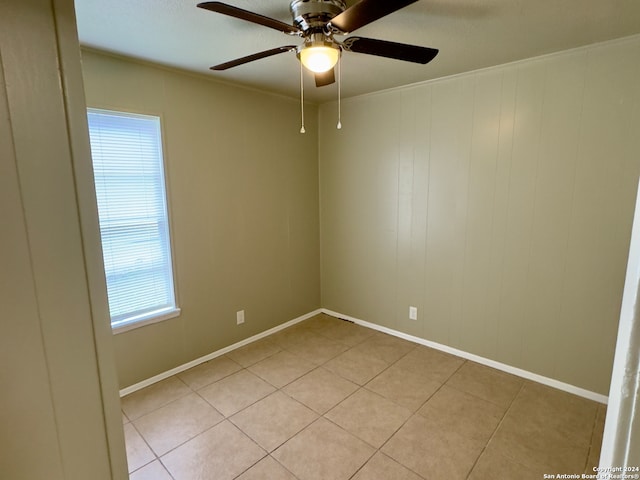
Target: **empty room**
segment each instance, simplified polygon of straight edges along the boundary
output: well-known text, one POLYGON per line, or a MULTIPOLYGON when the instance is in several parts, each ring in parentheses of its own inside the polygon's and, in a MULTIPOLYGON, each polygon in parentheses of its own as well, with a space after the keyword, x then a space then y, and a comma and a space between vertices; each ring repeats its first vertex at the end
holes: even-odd
POLYGON ((54 0, 0 2, 1 291, 3 308, 0 478, 10 480, 126 479, 137 480, 378 480, 464 480, 570 478, 640 478, 640 443, 636 413, 640 343, 634 309, 640 269, 640 222, 634 222, 640 166, 640 9, 638 1, 384 0, 258 0, 229 2, 54 0))

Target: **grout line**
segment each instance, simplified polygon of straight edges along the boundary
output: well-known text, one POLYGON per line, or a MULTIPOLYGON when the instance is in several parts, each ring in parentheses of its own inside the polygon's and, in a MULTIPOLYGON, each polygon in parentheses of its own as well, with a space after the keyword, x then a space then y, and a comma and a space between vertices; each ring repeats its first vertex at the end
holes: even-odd
POLYGON ((595 413, 592 427, 591 431, 589 447, 588 449, 584 467, 582 472, 586 472, 589 462, 590 457, 594 447, 594 439, 596 431, 596 427, 598 422, 598 417, 599 407, 597 407, 595 413))
POLYGON ((322 308, 320 312, 339 318, 345 318, 353 321, 358 325, 391 335, 415 343, 468 360, 475 362, 480 364, 518 377, 581 397, 606 405, 608 401, 608 397, 561 381, 506 364, 452 347, 425 339, 353 317, 322 308))
MULTIPOLYGON (((354 478, 371 460, 377 454, 383 455, 395 463, 423 478, 422 476, 394 458, 381 451, 412 418, 423 418, 419 412, 445 385, 456 390, 493 404, 489 401, 472 393, 467 392, 446 385, 454 376, 463 369, 469 360, 462 358, 462 362, 442 381, 429 377, 431 381, 436 381, 439 385, 415 410, 404 406, 385 396, 369 389, 367 385, 386 372, 420 346, 416 345, 391 363, 383 361, 386 365, 383 369, 361 385, 329 369, 324 366, 338 356, 357 348, 372 337, 371 335, 352 345, 346 345, 347 349, 319 364, 310 362, 314 367, 280 387, 252 372, 249 367, 269 358, 278 353, 285 352, 305 360, 303 356, 287 350, 274 342, 280 350, 246 367, 239 365, 240 369, 222 377, 195 390, 179 377, 178 380, 188 388, 188 392, 137 418, 137 420, 162 408, 193 392, 221 415, 222 419, 210 427, 188 439, 159 456, 155 452, 131 420, 132 426, 154 455, 154 459, 134 471, 135 472, 157 460, 168 473, 168 470, 162 461, 163 457, 190 441, 226 422, 247 437, 266 454, 240 473, 239 477, 269 456, 294 477, 293 473, 278 461, 272 454, 292 439, 322 419, 328 422, 372 448, 373 452, 349 478, 354 478), (230 419, 261 401, 278 392, 309 410, 317 417, 295 433, 291 435, 270 451, 263 447, 249 434, 230 419), (377 447, 371 444, 346 428, 333 421, 327 415, 362 390, 380 397, 408 411, 410 415, 377 447), (284 389, 288 386, 320 368, 357 386, 354 391, 339 401, 325 412, 320 413, 288 394, 284 389), (224 414, 202 396, 199 392, 208 387, 242 372, 253 375, 272 386, 274 390, 228 416, 224 414)), ((529 381, 524 379, 510 402, 489 438, 484 444, 465 478, 469 478, 480 459, 483 456, 529 381)), ((597 406, 593 421, 591 433, 591 442, 584 469, 588 463, 598 418, 599 407, 597 406)), ((312 334, 322 336, 336 343, 341 343, 332 338, 325 337, 313 329, 312 334)), ((365 357, 379 359, 369 354, 362 353, 365 357)), ((520 462, 507 456, 511 461, 520 462)))
POLYGON ((121 389, 119 393, 121 398, 160 381, 199 365, 267 337, 319 314, 322 312, 320 308, 315 310, 252 336, 239 341, 233 344, 191 361, 137 383, 121 389))
POLYGON ((523 382, 518 391, 511 401, 508 407, 505 411, 490 437, 485 444, 479 456, 477 457, 466 478, 468 479, 481 458, 482 457, 495 436, 497 432, 503 423, 508 413, 511 409, 516 400, 524 388, 526 382, 523 382))
MULTIPOLYGON (((411 413, 405 421, 396 429, 388 437, 376 451, 382 453, 380 454, 387 455, 382 450, 385 445, 416 415, 420 415, 419 412, 442 388, 448 380, 452 376, 464 365, 465 361, 442 383, 438 382, 440 386, 424 400, 418 408, 414 411, 397 403, 397 402, 381 395, 376 392, 372 392, 399 406, 411 411, 411 413)), ((405 465, 390 457, 395 462, 422 478, 422 476, 418 474, 405 465)), ((388 367, 389 368, 400 360, 399 359, 388 367)), ((437 381, 433 378, 432 381, 437 381)), ((408 355, 409 351, 405 356, 408 355)))
MULTIPOLYGON (((454 385, 449 385, 448 382, 451 378, 451 376, 447 381, 447 387, 471 396, 484 402, 486 402, 500 408, 504 408, 504 406, 491 399, 484 398, 480 396, 475 393, 464 390, 454 385)), ((510 408, 511 404, 520 391, 526 380, 519 377, 513 377, 517 380, 522 382, 522 384, 514 396, 505 410, 505 412, 510 408)), ((495 371, 500 374, 505 375, 505 373, 497 370, 495 371)), ((457 370, 461 370, 464 366, 464 364, 457 370)), ((468 359, 465 364, 470 361, 468 359)), ((485 368, 489 368, 491 367, 486 367, 482 366, 485 368)))
POLYGON ((523 382, 520 387, 518 391, 514 396, 495 429, 491 436, 486 443, 485 448, 488 446, 495 436, 497 432, 503 423, 508 414, 511 410, 518 397, 519 397, 527 382, 523 382))
MULTIPOLYGON (((157 459, 161 461, 161 459, 170 453, 176 450, 185 444, 204 434, 228 420, 227 418, 223 416, 222 420, 209 427, 193 436, 187 439, 181 443, 173 447, 161 455, 157 455, 157 459)), ((166 467, 164 468, 169 470, 166 467)))
POLYGON ((164 470, 169 476, 171 480, 176 480, 174 476, 171 473, 165 464, 163 463, 161 458, 157 459, 164 470))
MULTIPOLYGON (((348 396, 344 398, 325 413, 321 414, 308 407, 297 400, 289 396, 283 389, 288 385, 294 382, 303 377, 309 373, 320 368, 325 364, 331 360, 331 358, 336 358, 334 356, 320 364, 319 365, 314 362, 309 362, 314 364, 314 366, 311 370, 296 378, 281 387, 274 385, 266 379, 261 379, 270 384, 274 387, 274 391, 265 396, 258 399, 254 402, 240 410, 228 416, 224 414, 217 409, 209 402, 199 393, 200 391, 208 386, 216 383, 225 379, 233 375, 244 371, 251 374, 256 375, 256 374, 250 371, 248 367, 251 365, 245 367, 238 365, 240 369, 227 375, 217 379, 217 380, 206 385, 202 386, 197 390, 193 388, 180 378, 177 379, 188 388, 189 392, 159 407, 158 408, 146 413, 139 418, 152 413, 168 405, 189 394, 194 393, 209 405, 217 412, 222 416, 220 421, 191 438, 186 440, 178 445, 175 446, 171 449, 163 453, 163 456, 175 450, 186 443, 195 438, 205 433, 215 427, 226 421, 228 422, 249 438, 255 443, 263 450, 265 451, 266 455, 243 471, 246 471, 251 468, 267 456, 271 456, 271 452, 265 449, 260 445, 258 445, 251 435, 246 432, 232 421, 232 417, 247 409, 271 395, 277 392, 280 392, 297 403, 302 405, 315 415, 316 417, 310 424, 306 426, 294 435, 294 436, 314 423, 320 418, 323 418, 332 423, 335 423, 325 416, 330 411, 338 405, 343 402, 365 387, 362 385, 356 384, 358 388, 348 396)), ((137 432, 143 440, 149 447, 154 456, 154 460, 140 467, 141 468, 156 460, 160 460, 161 463, 165 469, 164 464, 162 464, 161 459, 151 447, 146 440, 138 430, 138 429, 134 427, 137 432)), ((358 342, 353 345, 347 345, 347 351, 355 348, 361 343, 365 341, 371 337, 367 337, 360 342, 358 342)), ((265 358, 251 364, 254 365, 273 356, 273 355, 265 357, 265 358)), ((387 365, 383 371, 385 371, 392 365, 400 359, 396 359, 393 363, 387 365)), ((338 425, 336 425, 337 427, 353 436, 353 434, 346 431, 345 429, 338 425)), ((289 440, 288 437, 284 442, 273 450, 274 451, 289 440)), ((280 345, 276 345, 280 348, 279 352, 288 350, 283 348, 282 349, 280 345)), ((335 376, 342 377, 336 374, 332 372, 335 376)), ((336 343, 334 339, 329 340, 336 343)), ((298 356, 297 354, 292 353, 290 354, 298 356)), ((228 359, 236 363, 237 363, 230 358, 228 359)), ((379 450, 375 449, 374 454, 379 450)), ((345 352, 340 352, 342 353, 335 355, 337 356, 345 352)), ((177 376, 180 374, 176 374, 173 376, 177 376)), ((258 375, 259 378, 263 378, 261 377, 258 375)))
POLYGON ((488 443, 483 446, 483 447, 480 453, 474 462, 470 469, 465 478, 469 479, 480 459, 484 454, 487 448, 488 443))
POLYGON ((148 462, 140 466, 134 470, 128 473, 130 475, 135 472, 136 472, 152 463, 157 460, 159 460, 159 457, 156 453, 143 435, 138 429, 132 421, 130 421, 131 426, 142 440, 152 454, 154 458, 148 462))
MULTIPOLYGON (((269 452, 267 456, 269 457, 275 462, 282 468, 292 476, 295 480, 299 480, 299 478, 284 465, 277 460, 272 454, 273 452, 269 452)), ((264 458, 259 461, 263 461, 266 457, 262 457, 264 458)), ((274 451, 274 453, 276 449, 274 449, 274 451)), ((240 477, 236 477, 234 478, 238 478, 240 477)))

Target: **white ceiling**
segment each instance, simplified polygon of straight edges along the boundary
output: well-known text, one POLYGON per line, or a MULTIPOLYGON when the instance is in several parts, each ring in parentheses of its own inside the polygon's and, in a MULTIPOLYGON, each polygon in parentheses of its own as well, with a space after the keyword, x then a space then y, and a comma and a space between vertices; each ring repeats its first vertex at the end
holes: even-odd
MULTIPOLYGON (((431 63, 422 65, 355 53, 345 52, 342 62, 342 96, 347 97, 413 83, 640 33, 640 0, 422 0, 356 31, 355 35, 437 48, 441 51, 431 63)), ((212 76, 217 78, 295 97, 299 96, 299 65, 294 53, 290 52, 263 59, 222 72, 211 72, 210 66, 271 48, 301 43, 299 39, 262 26, 197 8, 197 0, 75 0, 80 42, 85 46, 212 76)), ((223 0, 229 4, 286 22, 291 23, 287 0, 223 0)), ((305 98, 319 102, 332 100, 336 97, 337 84, 316 88, 309 74, 305 81, 305 98)), ((348 6, 356 2, 347 0, 348 6)))

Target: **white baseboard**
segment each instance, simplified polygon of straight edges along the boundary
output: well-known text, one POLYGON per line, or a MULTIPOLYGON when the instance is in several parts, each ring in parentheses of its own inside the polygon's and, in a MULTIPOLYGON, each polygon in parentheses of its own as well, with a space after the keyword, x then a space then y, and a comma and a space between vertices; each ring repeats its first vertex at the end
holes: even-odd
POLYGON ((140 382, 124 388, 119 391, 120 397, 127 395, 165 379, 201 364, 239 348, 273 334, 284 329, 321 313, 321 308, 313 311, 291 320, 265 331, 206 355, 140 382))
POLYGON ((608 397, 576 386, 505 364, 457 349, 385 327, 333 311, 328 309, 322 308, 320 312, 336 317, 351 321, 359 325, 385 333, 416 343, 432 348, 503 371, 510 374, 561 390, 606 405, 608 401, 608 397))
POLYGON ((351 321, 359 325, 438 350, 500 370, 514 375, 607 405, 608 397, 576 386, 489 359, 454 348, 359 319, 324 308, 320 308, 265 331, 167 371, 120 390, 120 396, 122 397, 201 364, 282 330, 321 313, 351 321))

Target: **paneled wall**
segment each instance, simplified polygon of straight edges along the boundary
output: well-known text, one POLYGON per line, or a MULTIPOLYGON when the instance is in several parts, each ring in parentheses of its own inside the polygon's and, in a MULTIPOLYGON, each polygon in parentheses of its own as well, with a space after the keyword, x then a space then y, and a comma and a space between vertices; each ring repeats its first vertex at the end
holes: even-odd
POLYGON ((114 339, 121 387, 127 386, 168 370, 309 312, 320 307, 317 139, 316 108, 308 105, 307 134, 299 134, 299 103, 295 100, 227 85, 197 76, 86 51, 83 55, 85 86, 88 106, 158 115, 162 118, 178 305, 183 310, 180 317, 116 335, 114 339), (236 326, 236 311, 245 309, 246 324, 236 326))
POLYGON ((1 2, 0 11, 0 297, 0 478, 8 480, 68 480, 72 479, 117 480, 128 479, 120 408, 117 393, 109 332, 99 325, 97 313, 102 306, 89 294, 88 275, 83 244, 85 230, 79 210, 76 181, 83 164, 89 162, 84 103, 81 86, 80 58, 72 0, 31 0, 18 2, 1 2))
POLYGON ((640 37, 632 38, 343 101, 342 130, 335 130, 335 104, 320 107, 320 161, 322 306, 327 308, 604 394, 608 392, 640 161, 640 37), (418 307, 418 321, 408 320, 409 305, 418 307))

